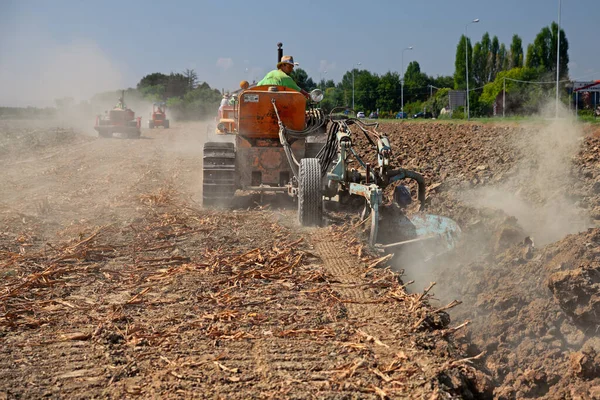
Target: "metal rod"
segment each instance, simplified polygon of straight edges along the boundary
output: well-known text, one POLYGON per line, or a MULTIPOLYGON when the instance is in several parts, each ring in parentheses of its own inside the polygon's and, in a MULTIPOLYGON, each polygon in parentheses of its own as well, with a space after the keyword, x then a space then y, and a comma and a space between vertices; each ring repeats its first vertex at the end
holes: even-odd
POLYGON ((269 192, 287 192, 289 188, 285 187, 281 187, 261 186, 249 186, 244 188, 244 190, 250 191, 269 192))
POLYGON ((467 120, 470 120, 469 99, 469 79, 468 58, 468 29, 467 31, 468 23, 465 27, 465 45, 466 67, 466 96, 467 120))
POLYGON ((377 244, 376 247, 384 249, 389 248, 401 246, 407 244, 409 244, 432 239, 439 237, 439 235, 437 234, 434 234, 430 235, 418 238, 402 241, 394 243, 382 245, 383 244, 377 244))
POLYGON ((558 118, 559 106, 559 84, 560 62, 560 26, 561 20, 560 22, 561 14, 561 0, 559 0, 558 22, 557 37, 557 62, 556 85, 556 118, 558 118))
POLYGON ((503 108, 502 106, 503 114, 503 118, 505 118, 505 106, 506 88, 506 79, 504 76, 503 83, 503 108))
POLYGON ((467 108, 467 120, 470 120, 470 116, 469 95, 469 72, 468 67, 469 63, 468 58, 468 46, 469 42, 468 33, 468 25, 472 23, 478 23, 479 19, 477 18, 465 25, 465 46, 466 68, 466 92, 467 102, 466 100, 467 108))

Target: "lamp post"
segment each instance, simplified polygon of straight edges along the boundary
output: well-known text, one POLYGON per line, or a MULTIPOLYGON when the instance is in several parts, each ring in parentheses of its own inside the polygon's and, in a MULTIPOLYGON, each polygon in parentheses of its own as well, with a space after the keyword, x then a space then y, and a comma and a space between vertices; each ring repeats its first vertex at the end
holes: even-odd
POLYGON ((355 90, 354 70, 355 71, 354 65, 359 66, 362 64, 359 61, 357 64, 353 64, 352 75, 352 110, 354 110, 355 103, 354 102, 355 96, 354 98, 355 90))
POLYGON ((468 56, 468 25, 472 23, 478 23, 479 19, 477 18, 465 25, 465 44, 466 66, 466 95, 467 113, 467 117, 468 121, 470 119, 469 100, 469 87, 468 56))
POLYGON ((404 112, 403 108, 404 102, 403 92, 404 80, 404 51, 413 49, 413 45, 408 47, 402 50, 402 66, 401 75, 402 73, 401 80, 401 108, 403 119, 404 117, 404 112))
POLYGON ((559 0, 558 22, 557 35, 557 53, 556 70, 557 68, 556 77, 556 104, 555 117, 558 118, 559 108, 559 74, 560 68, 559 70, 560 64, 560 30, 561 8, 561 0, 559 0))

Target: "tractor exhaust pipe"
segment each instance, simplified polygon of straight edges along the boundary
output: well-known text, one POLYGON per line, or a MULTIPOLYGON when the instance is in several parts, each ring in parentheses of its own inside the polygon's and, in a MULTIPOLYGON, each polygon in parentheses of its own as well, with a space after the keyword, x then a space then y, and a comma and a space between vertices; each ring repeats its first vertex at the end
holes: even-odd
POLYGON ((283 51, 282 46, 284 45, 280 42, 278 43, 277 44, 278 49, 277 58, 277 62, 278 64, 281 60, 283 56, 283 51))

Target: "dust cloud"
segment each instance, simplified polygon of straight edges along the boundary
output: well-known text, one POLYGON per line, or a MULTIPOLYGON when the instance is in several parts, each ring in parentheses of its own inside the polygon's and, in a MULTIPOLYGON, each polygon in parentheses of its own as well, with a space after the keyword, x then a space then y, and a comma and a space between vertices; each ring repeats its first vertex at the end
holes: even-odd
POLYGON ((554 102, 545 107, 540 114, 548 120, 543 126, 528 127, 522 136, 513 143, 515 153, 520 155, 514 174, 502 185, 487 187, 465 193, 462 198, 466 203, 479 208, 487 207, 504 211, 507 215, 515 217, 525 232, 534 238, 536 245, 544 245, 561 239, 568 234, 580 232, 593 226, 590 217, 576 203, 576 198, 573 194, 574 183, 577 179, 571 172, 571 162, 579 150, 584 133, 571 114, 564 108, 560 110, 558 119, 554 117, 554 102))
POLYGON ((66 40, 53 37, 41 28, 25 14, 17 14, 10 22, 11 34, 0 36, 0 47, 2 51, 0 59, 0 106, 11 107, 57 107, 56 120, 52 123, 61 128, 73 128, 90 135, 94 134, 93 128, 95 117, 106 109, 106 104, 92 104, 89 100, 97 93, 115 92, 110 107, 117 103, 117 89, 124 87, 126 81, 123 67, 114 61, 97 42, 83 37, 66 40))
POLYGON ((18 107, 34 106, 39 107, 55 106, 55 99, 70 97, 77 101, 87 100, 96 93, 114 90, 124 86, 124 78, 118 67, 95 42, 83 38, 67 43, 58 43, 49 38, 41 32, 26 32, 22 35, 18 33, 2 40, 3 53, 11 55, 0 59, 0 85, 3 89, 0 93, 0 105, 18 107))
MULTIPOLYGON (((566 109, 560 108, 559 118, 555 118, 555 105, 553 102, 539 112, 545 122, 532 124, 524 123, 519 128, 520 133, 506 150, 518 160, 501 184, 491 184, 477 189, 464 191, 464 187, 451 189, 452 197, 459 201, 461 209, 479 212, 483 219, 475 222, 473 226, 463 226, 463 239, 454 252, 444 252, 435 241, 425 241, 394 250, 395 255, 393 263, 396 269, 405 271, 406 279, 417 281, 411 289, 419 291, 434 281, 440 282, 448 278, 448 274, 455 276, 460 275, 461 268, 489 254, 506 249, 511 244, 522 241, 529 235, 536 248, 563 239, 566 235, 580 232, 594 226, 587 210, 579 207, 576 184, 579 179, 572 161, 580 149, 584 133, 582 127, 566 109), (498 246, 500 241, 505 239, 508 243, 498 246)), ((460 293, 454 293, 448 285, 438 291, 445 299, 461 298, 460 293)))

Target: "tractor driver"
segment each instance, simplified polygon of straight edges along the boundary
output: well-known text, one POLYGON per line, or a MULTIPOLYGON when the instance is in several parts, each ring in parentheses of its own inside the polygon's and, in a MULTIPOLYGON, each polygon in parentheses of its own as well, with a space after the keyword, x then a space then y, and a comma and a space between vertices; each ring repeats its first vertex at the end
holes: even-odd
POLYGON ((300 92, 308 99, 310 98, 309 93, 299 87, 289 75, 291 74, 295 65, 299 65, 293 61, 293 56, 283 56, 277 65, 277 69, 271 71, 256 85, 259 86, 267 85, 284 86, 300 92))

